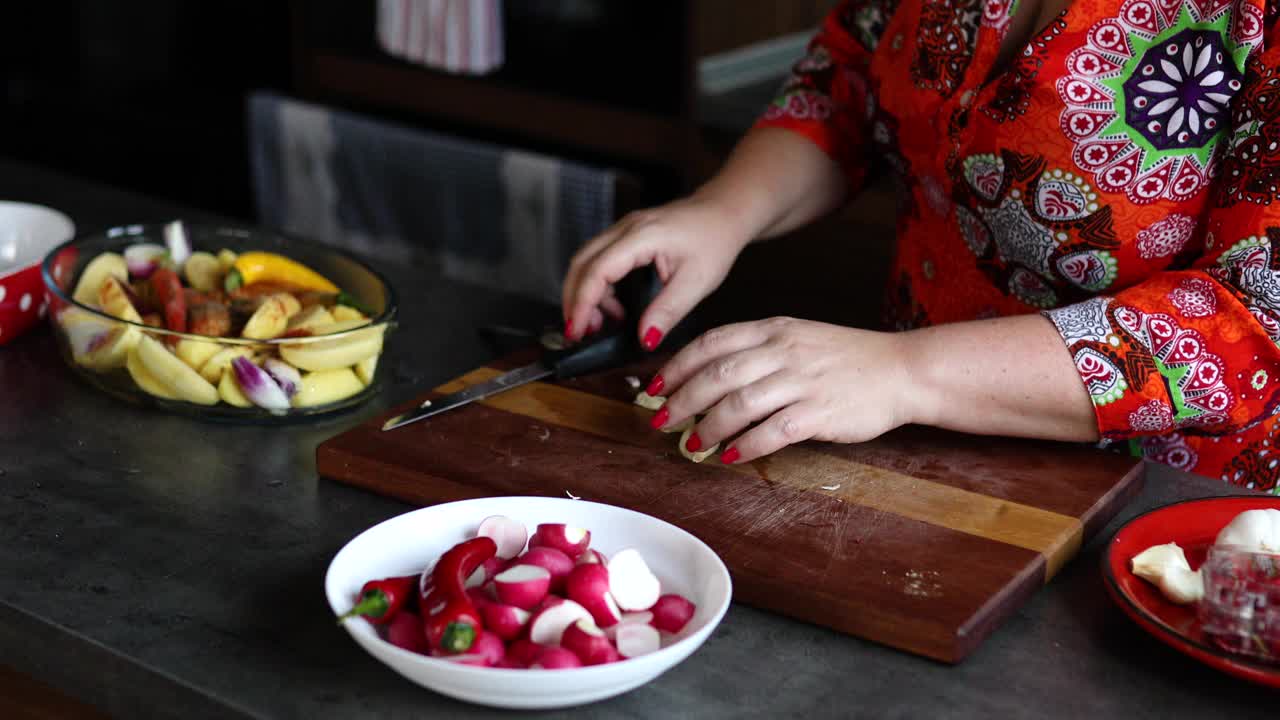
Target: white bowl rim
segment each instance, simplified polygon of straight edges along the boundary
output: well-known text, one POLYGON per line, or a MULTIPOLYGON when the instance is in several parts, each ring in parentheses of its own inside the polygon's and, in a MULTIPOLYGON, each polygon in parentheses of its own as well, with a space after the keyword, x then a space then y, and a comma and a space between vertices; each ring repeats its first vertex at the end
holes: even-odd
POLYGON ((24 258, 9 267, 0 267, 0 280, 41 265, 48 251, 74 237, 76 232, 75 224, 68 215, 55 208, 40 204, 22 201, 0 200, 0 213, 12 211, 30 213, 30 217, 61 225, 62 229, 55 238, 39 243, 39 255, 34 258, 24 258))
MULTIPOLYGON (((471 666, 407 650, 390 643, 375 632, 374 639, 402 657, 422 661, 442 667, 452 668, 464 673, 482 673, 492 678, 500 674, 511 674, 527 678, 531 674, 554 673, 558 677, 564 677, 566 673, 601 674, 613 671, 622 663, 651 661, 661 656, 677 654, 685 645, 702 643, 698 636, 711 633, 720 623, 732 602, 733 590, 732 579, 722 559, 705 543, 687 531, 662 519, 631 509, 599 502, 542 496, 493 496, 440 503, 411 510, 381 521, 352 537, 333 557, 326 572, 324 581, 327 600, 335 617, 342 615, 328 591, 331 573, 339 557, 361 537, 384 525, 417 513, 448 506, 504 500, 514 500, 591 505, 640 516, 665 526, 678 535, 682 535, 707 552, 715 561, 715 570, 724 582, 727 592, 723 601, 703 628, 653 653, 635 658, 627 658, 608 664, 565 669, 529 669, 471 666)), ((343 628, 351 632, 343 621, 343 628)))

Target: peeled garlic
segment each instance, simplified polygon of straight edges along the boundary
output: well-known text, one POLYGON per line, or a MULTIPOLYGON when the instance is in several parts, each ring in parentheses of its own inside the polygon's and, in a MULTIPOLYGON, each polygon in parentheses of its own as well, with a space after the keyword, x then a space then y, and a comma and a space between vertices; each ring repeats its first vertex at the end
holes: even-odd
POLYGON ((686 444, 689 437, 692 433, 692 427, 685 429, 679 441, 679 449, 682 455, 688 459, 696 463, 700 463, 709 456, 717 451, 719 447, 719 443, 698 452, 691 452, 687 449, 686 444))
POLYGON ((1220 532, 1215 541, 1215 545, 1227 545, 1238 546, 1242 549, 1249 552, 1280 553, 1280 510, 1268 508, 1250 510, 1240 513, 1225 527, 1220 532))
POLYGON ((1181 547, 1172 542, 1151 547, 1131 559, 1131 569, 1134 574, 1156 585, 1169 600, 1178 604, 1188 604, 1197 602, 1202 598, 1204 591, 1201 574, 1197 571, 1192 571, 1181 547))
POLYGON ((644 391, 640 391, 637 395, 633 403, 648 410, 658 411, 666 402, 666 397, 659 395, 655 396, 651 395, 644 391))

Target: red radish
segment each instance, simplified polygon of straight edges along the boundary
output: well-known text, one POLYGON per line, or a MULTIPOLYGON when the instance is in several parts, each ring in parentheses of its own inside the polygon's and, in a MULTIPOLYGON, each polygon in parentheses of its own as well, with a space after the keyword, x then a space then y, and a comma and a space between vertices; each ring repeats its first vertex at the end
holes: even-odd
POLYGON ((533 669, 568 669, 581 667, 582 663, 573 652, 559 647, 548 647, 543 650, 529 667, 533 669))
POLYGON ((473 572, 466 582, 465 587, 469 588, 480 587, 500 573, 506 566, 506 561, 495 556, 487 560, 473 572))
POLYGON ((485 664, 491 666, 501 661, 505 655, 506 649, 502 639, 492 632, 484 632, 475 640, 468 654, 478 655, 484 658, 485 664))
POLYGON ((603 565, 607 563, 607 557, 602 553, 594 549, 586 549, 576 560, 576 565, 591 564, 599 564, 603 565))
POLYGON ((696 605, 679 594, 668 594, 660 596, 652 609, 653 618, 651 624, 659 630, 670 633, 679 633, 686 625, 693 616, 696 610, 696 605))
POLYGON ((556 645, 560 643, 562 634, 568 626, 580 619, 590 619, 590 613, 579 604, 571 600, 564 600, 544 608, 535 615, 530 624, 529 638, 536 643, 547 645, 556 645))
POLYGON ((559 550, 547 547, 537 547, 531 549, 515 560, 513 564, 535 565, 547 569, 551 574, 551 590, 558 593, 563 585, 565 580, 574 567, 574 561, 559 550))
POLYGON ((528 564, 518 564, 504 571, 494 578, 494 586, 499 600, 503 603, 525 610, 534 609, 547 595, 551 581, 551 574, 546 568, 528 564))
POLYGON ((530 549, 541 547, 553 548, 562 552, 571 559, 575 559, 587 549, 590 543, 590 532, 582 528, 570 527, 563 524, 539 524, 529 542, 530 549))
POLYGON ((624 613, 618 623, 610 627, 605 630, 607 636, 612 640, 616 642, 616 631, 627 624, 635 624, 652 625, 653 613, 646 611, 632 613, 624 613))
POLYGON ((531 616, 529 612, 520 608, 510 605, 488 602, 480 610, 486 631, 495 635, 503 640, 510 641, 517 637, 528 622, 531 616))
POLYGON ((524 550, 528 536, 527 529, 524 524, 502 515, 495 515, 484 519, 480 524, 477 532, 477 536, 487 536, 494 540, 498 548, 496 559, 508 560, 517 556, 524 550))
POLYGON ((657 629, 647 624, 630 623, 618 627, 616 634, 617 649, 620 655, 627 658, 639 657, 657 651, 660 647, 660 637, 657 629))
POLYGON ((517 663, 521 666, 528 666, 536 660, 545 647, 528 639, 520 639, 511 643, 506 652, 506 658, 512 662, 517 663))
POLYGON ((604 633, 594 623, 587 619, 581 619, 565 629, 561 642, 562 647, 571 651, 581 660, 582 664, 586 666, 604 664, 618 660, 619 656, 617 651, 604 633))
POLYGON ((492 667, 506 669, 526 669, 527 665, 513 659, 508 655, 492 667))
POLYGON ((616 554, 607 564, 610 592, 620 609, 628 611, 641 611, 650 609, 658 599, 661 593, 660 582, 652 573, 639 552, 634 549, 626 549, 616 554))
POLYGON ((401 612, 392 620, 387 629, 387 638, 390 643, 403 649, 418 653, 427 653, 427 645, 422 622, 419 616, 410 612, 401 612))
POLYGON ((609 573, 604 565, 593 563, 577 565, 566 580, 566 592, 569 598, 580 604, 590 612, 597 626, 605 628, 616 624, 621 616, 621 612, 609 592, 609 573))

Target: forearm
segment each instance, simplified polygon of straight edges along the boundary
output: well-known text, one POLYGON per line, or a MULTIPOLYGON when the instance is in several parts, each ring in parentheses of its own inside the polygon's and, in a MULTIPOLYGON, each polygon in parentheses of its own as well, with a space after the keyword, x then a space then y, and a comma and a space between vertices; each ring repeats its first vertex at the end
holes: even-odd
POLYGON ((776 128, 760 128, 749 132, 737 146, 719 172, 694 193, 693 199, 713 203, 738 222, 743 242, 780 235, 802 226, 832 211, 844 201, 847 191, 847 182, 838 165, 810 141, 790 131, 776 128))
POLYGON ((1092 403, 1070 356, 1051 322, 1037 314, 937 326, 901 334, 903 352, 911 381, 911 418, 916 422, 976 434, 1030 437, 1070 441, 1097 441, 1098 435, 1092 403))

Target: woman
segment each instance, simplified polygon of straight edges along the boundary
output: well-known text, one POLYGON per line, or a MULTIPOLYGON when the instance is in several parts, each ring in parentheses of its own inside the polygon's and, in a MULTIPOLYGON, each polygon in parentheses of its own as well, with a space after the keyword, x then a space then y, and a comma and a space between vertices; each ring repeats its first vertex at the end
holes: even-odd
POLYGON ((721 460, 742 463, 804 439, 862 442, 907 422, 968 432, 1077 441, 1126 440, 1152 460, 1238 484, 1272 490, 1280 472, 1272 449, 1280 389, 1280 219, 1280 32, 1274 25, 1280 4, 1256 0, 855 0, 836 7, 778 98, 713 179, 688 198, 629 216, 586 245, 573 260, 563 289, 567 331, 575 337, 621 311, 609 287, 633 268, 654 262, 665 287, 640 318, 639 334, 648 349, 719 284, 746 243, 787 232, 833 209, 861 188, 872 159, 882 160, 903 186, 890 294, 896 326, 909 332, 881 333, 780 318, 716 328, 673 357, 648 389, 670 395, 655 424, 676 423, 702 413, 690 450, 728 440, 721 460))

